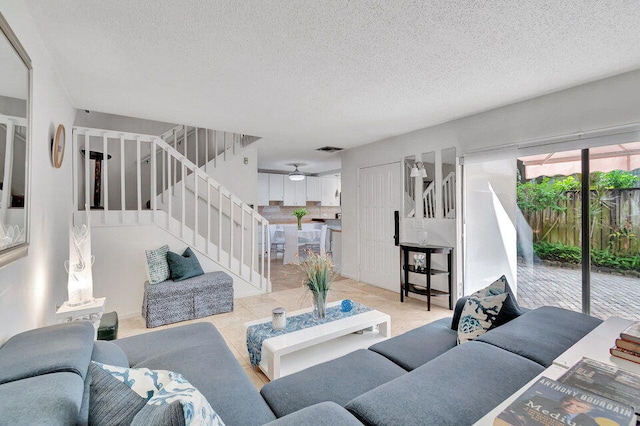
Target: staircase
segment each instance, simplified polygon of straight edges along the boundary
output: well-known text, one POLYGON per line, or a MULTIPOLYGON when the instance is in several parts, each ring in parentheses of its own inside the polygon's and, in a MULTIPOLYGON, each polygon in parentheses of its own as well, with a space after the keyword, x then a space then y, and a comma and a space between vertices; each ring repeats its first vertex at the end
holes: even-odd
POLYGON ((11 116, 0 114, 0 135, 3 135, 4 152, 0 158, 4 158, 3 172, 0 176, 0 231, 4 234, 5 240, 4 244, 8 243, 21 242, 24 238, 25 209, 12 209, 12 195, 16 195, 24 197, 25 192, 24 177, 14 176, 18 178, 14 183, 13 161, 14 155, 19 158, 26 155, 26 139, 27 119, 25 118, 11 116), (4 230, 12 224, 15 224, 11 228, 15 229, 15 238, 10 238, 4 230))
POLYGON ((253 292, 262 293, 271 292, 269 256, 270 252, 268 221, 211 177, 208 172, 233 155, 241 154, 243 148, 257 139, 256 137, 187 126, 177 126, 162 135, 157 136, 81 127, 73 127, 74 193, 74 204, 79 212, 87 202, 92 207, 91 218, 92 226, 152 226, 160 232, 178 239, 237 279, 233 281, 251 287, 253 292))
POLYGON ((455 219, 455 208, 456 204, 455 195, 456 191, 455 178, 455 172, 450 172, 443 180, 442 186, 443 194, 443 198, 444 218, 449 219, 455 219))
MULTIPOLYGON (((442 181, 442 194, 443 218, 448 219, 455 218, 455 172, 450 172, 442 181)), ((405 165, 404 178, 405 176, 404 189, 404 204, 407 217, 415 217, 415 206, 414 195, 416 191, 415 179, 409 176, 413 165, 407 162, 405 165)), ((431 181, 427 186, 422 193, 422 198, 424 218, 436 219, 436 192, 435 181, 431 181)))
MULTIPOLYGON (((159 136, 165 142, 177 151, 182 153, 185 157, 200 168, 204 167, 206 171, 212 168, 216 168, 220 162, 225 162, 232 156, 238 154, 246 147, 260 138, 259 137, 242 134, 219 131, 197 127, 193 127, 182 125, 178 125, 159 136)), ((149 161, 149 156, 143 158, 143 161, 149 161)))
MULTIPOLYGON (((442 180, 443 216, 446 219, 450 219, 455 218, 455 173, 451 172, 442 180)), ((434 182, 431 182, 423 192, 423 198, 425 217, 428 218, 436 218, 435 199, 436 195, 434 182)))

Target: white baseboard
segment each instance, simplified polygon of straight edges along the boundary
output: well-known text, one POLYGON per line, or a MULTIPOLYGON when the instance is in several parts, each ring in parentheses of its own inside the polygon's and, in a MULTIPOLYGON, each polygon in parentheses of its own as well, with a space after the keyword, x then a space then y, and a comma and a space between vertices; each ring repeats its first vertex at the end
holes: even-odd
POLYGON ((358 281, 358 279, 357 277, 350 274, 340 273, 341 276, 347 278, 352 279, 358 281))

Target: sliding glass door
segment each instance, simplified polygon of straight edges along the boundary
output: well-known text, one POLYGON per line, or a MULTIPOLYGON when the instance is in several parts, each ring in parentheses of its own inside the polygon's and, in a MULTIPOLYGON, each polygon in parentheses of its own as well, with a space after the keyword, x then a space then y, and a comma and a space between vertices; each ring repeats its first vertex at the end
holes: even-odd
POLYGON ((592 315, 604 318, 614 315, 640 321, 640 143, 626 143, 593 148, 589 149, 590 189, 589 216, 590 228, 589 233, 591 266, 590 283, 590 310, 592 315))
POLYGON ((561 151, 516 158, 518 173, 516 185, 516 194, 518 210, 517 242, 518 260, 517 273, 519 285, 517 296, 520 304, 525 307, 532 308, 547 305, 582 312, 582 304, 581 235, 582 231, 581 210, 581 150, 561 151))
POLYGON ((523 306, 532 307, 551 305, 589 313, 602 319, 614 315, 640 320, 640 240, 640 191, 638 183, 640 172, 640 143, 630 143, 596 147, 591 149, 556 152, 518 158, 517 204, 524 219, 523 226, 518 228, 518 257, 519 301, 523 306))

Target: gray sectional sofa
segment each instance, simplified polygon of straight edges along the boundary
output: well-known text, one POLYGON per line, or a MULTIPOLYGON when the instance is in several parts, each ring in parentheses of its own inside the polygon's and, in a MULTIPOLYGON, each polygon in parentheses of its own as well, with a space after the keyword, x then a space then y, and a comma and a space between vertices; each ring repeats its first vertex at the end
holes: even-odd
POLYGON ((457 321, 464 299, 457 304, 453 319, 443 319, 337 359, 273 381, 257 391, 213 325, 204 323, 181 326, 109 342, 93 342, 93 326, 83 322, 68 323, 32 330, 12 337, 0 349, 0 424, 86 424, 88 420, 90 378, 87 367, 92 359, 107 364, 177 371, 201 391, 226 425, 263 425, 278 426, 321 425, 464 425, 473 423, 551 364, 554 359, 599 324, 600 320, 585 315, 551 307, 543 307, 523 314, 472 342, 456 346, 457 321))

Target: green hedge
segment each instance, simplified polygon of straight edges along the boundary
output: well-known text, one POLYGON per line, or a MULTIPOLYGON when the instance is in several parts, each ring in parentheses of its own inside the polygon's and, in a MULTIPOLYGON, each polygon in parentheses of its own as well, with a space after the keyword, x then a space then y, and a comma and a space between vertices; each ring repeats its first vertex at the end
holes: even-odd
MULTIPOLYGON (((558 243, 537 242, 533 244, 534 252, 542 259, 577 264, 581 264, 581 248, 558 243)), ((606 250, 593 249, 591 252, 591 264, 600 267, 604 267, 619 271, 631 270, 636 271, 640 271, 640 256, 626 255, 627 256, 614 254, 606 250)))

